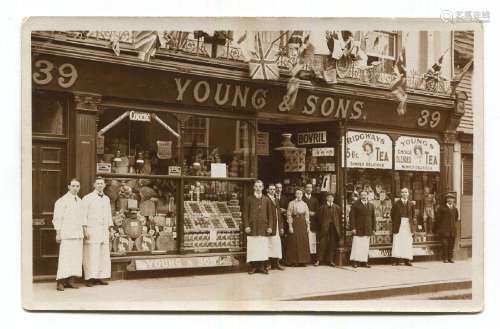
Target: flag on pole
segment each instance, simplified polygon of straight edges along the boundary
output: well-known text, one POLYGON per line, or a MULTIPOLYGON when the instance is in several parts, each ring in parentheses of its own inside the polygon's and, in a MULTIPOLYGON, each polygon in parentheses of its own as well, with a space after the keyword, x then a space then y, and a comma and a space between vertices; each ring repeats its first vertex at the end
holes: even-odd
MULTIPOLYGON (((252 57, 249 61, 249 74, 251 79, 257 80, 279 80, 279 70, 278 65, 275 58, 273 58, 274 52, 273 46, 275 42, 272 42, 266 47, 263 45, 261 33, 257 31, 255 41, 256 42, 255 47, 256 50, 252 57)), ((280 39, 274 40, 276 41, 280 39)))
POLYGON ((253 33, 248 31, 235 31, 236 37, 235 39, 241 50, 241 56, 245 62, 249 62, 253 56, 250 44, 252 40, 253 33))
POLYGON ((424 75, 424 80, 427 82, 432 81, 436 82, 442 79, 441 76, 441 70, 444 57, 448 51, 450 49, 449 48, 445 50, 445 51, 439 58, 424 75))
POLYGON ((144 61, 150 61, 150 58, 154 56, 156 52, 160 47, 165 49, 167 41, 165 36, 165 32, 161 31, 140 31, 136 33, 135 45, 135 49, 138 50, 138 58, 144 61))
POLYGON ((457 87, 460 83, 461 81, 464 77, 467 72, 470 68, 473 63, 473 59, 471 59, 463 68, 460 73, 455 74, 450 84, 451 84, 452 90, 452 94, 454 94, 457 87))
POLYGON ((394 74, 396 75, 396 79, 392 83, 390 87, 392 93, 395 95, 399 102, 397 109, 397 113, 400 115, 404 115, 406 112, 407 94, 406 92, 407 80, 406 59, 405 48, 402 48, 401 54, 399 56, 394 66, 394 74))

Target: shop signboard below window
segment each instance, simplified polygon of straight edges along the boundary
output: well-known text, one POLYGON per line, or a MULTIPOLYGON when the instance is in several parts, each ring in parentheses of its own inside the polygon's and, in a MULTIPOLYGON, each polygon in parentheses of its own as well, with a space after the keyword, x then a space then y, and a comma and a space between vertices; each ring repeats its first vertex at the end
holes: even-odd
POLYGON ((392 169, 392 141, 389 135, 366 132, 348 131, 347 136, 346 159, 348 168, 363 168, 386 169, 392 169))
POLYGON ((416 171, 440 172, 440 147, 438 142, 434 139, 405 136, 401 136, 396 140, 395 151, 395 170, 416 171))

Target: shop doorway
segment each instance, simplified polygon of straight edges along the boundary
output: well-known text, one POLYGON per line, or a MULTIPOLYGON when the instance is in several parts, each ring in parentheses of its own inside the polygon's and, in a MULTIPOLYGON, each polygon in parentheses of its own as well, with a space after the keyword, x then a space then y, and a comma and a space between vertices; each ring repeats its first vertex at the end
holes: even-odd
POLYGON ((266 184, 279 182, 283 183, 283 192, 292 199, 295 188, 304 188, 306 183, 313 183, 313 192, 320 200, 325 192, 336 192, 336 179, 338 151, 337 147, 339 136, 338 124, 334 122, 279 122, 267 121, 259 121, 258 127, 259 133, 266 134, 265 138, 268 142, 268 154, 261 154, 258 159, 258 177, 266 184), (296 149, 282 149, 287 138, 288 133, 292 145, 296 149))
POLYGON ((33 276, 48 275, 55 273, 57 265, 58 245, 55 240, 55 232, 52 225, 52 220, 54 205, 55 201, 66 192, 67 170, 67 149, 65 141, 55 141, 37 140, 33 139, 32 148, 32 197, 33 261, 33 276))

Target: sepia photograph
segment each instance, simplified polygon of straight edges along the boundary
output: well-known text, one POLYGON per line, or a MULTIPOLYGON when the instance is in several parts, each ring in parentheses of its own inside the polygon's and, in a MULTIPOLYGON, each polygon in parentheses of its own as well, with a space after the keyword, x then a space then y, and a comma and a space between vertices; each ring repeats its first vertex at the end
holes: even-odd
POLYGON ((145 311, 279 311, 480 312, 483 306, 483 106, 483 31, 479 22, 489 19, 489 12, 477 12, 475 24, 448 25, 445 19, 423 20, 414 19, 388 20, 321 18, 237 18, 214 20, 207 18, 124 18, 102 19, 32 17, 24 23, 22 34, 23 91, 22 128, 22 275, 23 307, 28 310, 145 311))

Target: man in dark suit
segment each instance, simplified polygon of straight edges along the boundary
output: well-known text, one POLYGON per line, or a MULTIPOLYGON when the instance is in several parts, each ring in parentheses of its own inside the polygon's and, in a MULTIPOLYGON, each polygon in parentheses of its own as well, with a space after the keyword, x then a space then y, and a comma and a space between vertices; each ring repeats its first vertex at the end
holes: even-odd
POLYGON ((455 196, 450 193, 446 195, 445 204, 439 207, 436 218, 436 232, 440 237, 442 244, 442 248, 443 261, 446 263, 454 263, 453 258, 454 247, 456 235, 456 224, 459 220, 459 216, 458 211, 454 204, 455 196))
POLYGON ((252 274, 258 271, 264 274, 269 274, 266 266, 269 256, 269 246, 268 237, 272 232, 272 213, 273 209, 270 199, 266 197, 262 194, 263 186, 263 181, 257 180, 254 184, 254 194, 250 195, 247 200, 243 216, 243 222, 247 236, 247 263, 249 263, 249 269, 248 273, 252 274))
POLYGON ((280 237, 284 235, 283 223, 283 219, 279 205, 275 194, 276 188, 274 184, 269 184, 267 191, 267 196, 271 201, 272 205, 271 222, 272 234, 268 237, 269 241, 269 255, 270 267, 271 269, 284 270, 284 268, 279 264, 279 260, 283 258, 281 239, 280 237))
MULTIPOLYGON (((288 206, 288 199, 283 193, 283 188, 282 183, 276 183, 275 185, 276 189, 275 198, 279 206, 282 217, 286 219, 286 214, 288 206)), ((286 236, 288 233, 288 223, 285 219, 283 222, 283 228, 284 232, 281 236, 282 250, 283 255, 287 254, 286 253, 286 248, 285 250, 286 244, 286 236)), ((282 260, 282 263, 284 263, 284 260, 282 260)))
MULTIPOLYGON (((307 204, 309 210, 310 220, 310 231, 316 234, 316 241, 313 242, 318 243, 318 237, 319 225, 317 215, 318 210, 320 205, 318 199, 312 195, 313 187, 312 183, 308 183, 305 187, 305 191, 304 196, 302 200, 307 204)), ((316 254, 315 250, 311 250, 311 254, 316 254)), ((314 259, 314 255, 312 258, 314 259)))
POLYGON ((413 203, 408 199, 409 195, 409 192, 407 188, 401 188, 401 199, 395 202, 391 210, 392 229, 393 237, 392 255, 393 259, 393 265, 395 266, 399 265, 403 260, 406 266, 412 266, 411 262, 413 259, 413 235, 415 231, 415 225, 414 221, 415 215, 415 211, 413 203))
POLYGON ((356 201, 352 204, 349 216, 350 220, 353 237, 353 240, 350 258, 353 267, 357 267, 360 266, 369 268, 368 262, 369 244, 371 235, 373 235, 375 230, 375 213, 374 206, 368 201, 367 192, 362 190, 360 194, 360 199, 356 201))
POLYGON ((319 249, 317 255, 317 259, 314 265, 318 266, 322 261, 335 268, 334 258, 338 241, 340 236, 341 209, 338 205, 334 204, 334 197, 332 193, 328 193, 326 196, 326 203, 321 206, 318 211, 319 229, 319 249))

